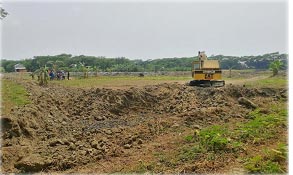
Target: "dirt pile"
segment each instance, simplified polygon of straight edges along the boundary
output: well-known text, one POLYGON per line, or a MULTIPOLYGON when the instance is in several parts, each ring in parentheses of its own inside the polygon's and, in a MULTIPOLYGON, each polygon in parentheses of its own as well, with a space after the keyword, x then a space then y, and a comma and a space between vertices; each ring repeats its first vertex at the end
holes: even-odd
MULTIPOLYGON (((23 83, 29 92, 33 103, 22 107, 14 108, 9 115, 2 117, 2 154, 3 172, 37 172, 42 171, 49 172, 70 170, 74 171, 80 166, 101 160, 108 160, 114 157, 127 157, 134 150, 144 151, 144 145, 151 143, 158 133, 176 132, 174 126, 178 127, 201 128, 217 123, 226 123, 230 121, 243 119, 252 109, 238 102, 239 97, 247 98, 256 106, 261 108, 263 103, 274 103, 275 99, 286 98, 286 91, 281 89, 256 89, 230 85, 220 88, 208 88, 190 87, 179 84, 164 84, 120 90, 116 90, 100 88, 87 90, 81 89, 65 88, 57 85, 47 88, 40 87, 32 83, 23 83)), ((101 172, 108 171, 101 168, 101 172)))

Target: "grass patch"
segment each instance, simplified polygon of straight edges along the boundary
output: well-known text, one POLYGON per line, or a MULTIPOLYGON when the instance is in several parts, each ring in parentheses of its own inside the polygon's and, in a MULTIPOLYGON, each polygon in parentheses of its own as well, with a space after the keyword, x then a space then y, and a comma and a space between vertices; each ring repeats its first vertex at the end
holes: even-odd
POLYGON ((1 110, 3 114, 8 114, 10 111, 14 106, 20 106, 31 103, 28 97, 28 94, 24 87, 14 82, 9 80, 3 79, 1 83, 2 83, 2 87, 1 91, 2 97, 2 101, 1 110))
POLYGON ((200 145, 207 151, 215 151, 213 152, 222 151, 229 151, 232 149, 234 149, 234 146, 240 145, 238 143, 231 139, 231 134, 227 128, 227 126, 223 126, 215 125, 216 126, 209 127, 200 131, 199 138, 200 145))
POLYGON ((205 150, 199 145, 192 145, 194 146, 189 147, 191 146, 186 146, 182 148, 178 157, 179 160, 184 162, 189 161, 195 160, 201 157, 202 154, 206 152, 206 150, 205 150))
POLYGON ((275 136, 276 136, 278 129, 276 129, 280 126, 288 124, 287 123, 287 110, 276 107, 272 107, 273 110, 271 114, 267 115, 262 114, 257 110, 253 111, 248 115, 254 119, 244 124, 239 125, 239 127, 237 128, 235 133, 237 136, 242 142, 253 141, 253 143, 256 143, 267 140, 275 136))
POLYGON ((285 163, 287 159, 288 149, 286 145, 287 144, 281 143, 277 145, 277 149, 264 149, 262 154, 257 155, 249 158, 245 161, 244 166, 246 170, 250 173, 285 173, 286 171, 286 163, 284 166, 284 161, 285 163))
POLYGON ((186 146, 181 149, 179 154, 178 157, 180 161, 193 161, 200 158, 205 157, 209 160, 216 155, 214 154, 216 153, 220 153, 234 152, 240 149, 242 145, 243 144, 237 141, 238 140, 232 139, 233 135, 230 131, 226 125, 222 126, 218 125, 215 125, 207 128, 205 128, 198 132, 195 132, 194 135, 189 135, 184 138, 186 142, 191 142, 195 143, 190 146, 186 146))
POLYGON ((139 161, 139 163, 129 172, 133 172, 141 174, 144 173, 149 172, 153 172, 154 168, 155 168, 155 164, 153 163, 149 163, 141 161, 139 161))
POLYGON ((249 82, 245 83, 247 87, 262 87, 279 88, 283 88, 288 86, 288 80, 286 76, 277 76, 273 77, 269 77, 265 79, 257 80, 258 81, 249 82))

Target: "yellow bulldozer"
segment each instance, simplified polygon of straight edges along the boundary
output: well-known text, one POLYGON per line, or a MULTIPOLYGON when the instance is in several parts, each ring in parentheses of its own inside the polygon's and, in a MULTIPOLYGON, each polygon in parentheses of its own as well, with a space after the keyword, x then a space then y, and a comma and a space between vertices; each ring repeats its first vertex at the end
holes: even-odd
POLYGON ((192 62, 192 78, 195 80, 190 81, 189 84, 191 86, 210 87, 221 87, 225 85, 225 81, 220 79, 222 79, 222 71, 218 60, 208 60, 208 59, 204 51, 199 51, 198 54, 198 60, 192 62))

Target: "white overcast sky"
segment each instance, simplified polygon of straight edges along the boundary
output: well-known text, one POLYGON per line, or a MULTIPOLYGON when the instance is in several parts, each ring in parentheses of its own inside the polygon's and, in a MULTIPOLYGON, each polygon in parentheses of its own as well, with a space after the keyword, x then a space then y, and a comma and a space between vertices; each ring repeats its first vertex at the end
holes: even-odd
POLYGON ((288 26, 287 7, 287 1, 283 0, 277 1, 241 1, 237 2, 227 1, 183 1, 164 1, 158 2, 145 2, 125 1, 121 2, 115 1, 110 2, 98 1, 67 1, 59 2, 53 1, 49 2, 31 1, 2 1, 2 6, 9 14, 2 22, 2 59, 18 59, 31 58, 37 55, 54 55, 65 53, 76 55, 84 55, 114 57, 123 56, 132 59, 153 59, 167 57, 195 56, 199 50, 205 50, 208 55, 216 54, 244 56, 245 55, 256 55, 273 52, 287 53, 288 26))

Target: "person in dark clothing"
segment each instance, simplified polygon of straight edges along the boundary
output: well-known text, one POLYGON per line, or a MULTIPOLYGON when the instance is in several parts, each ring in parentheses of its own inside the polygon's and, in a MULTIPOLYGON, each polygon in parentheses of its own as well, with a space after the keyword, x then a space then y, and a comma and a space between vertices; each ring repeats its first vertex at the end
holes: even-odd
POLYGON ((67 74, 67 78, 69 81, 70 74, 68 70, 67 74))
POLYGON ((52 71, 50 71, 49 76, 50 76, 50 80, 53 80, 54 78, 54 72, 52 71))

